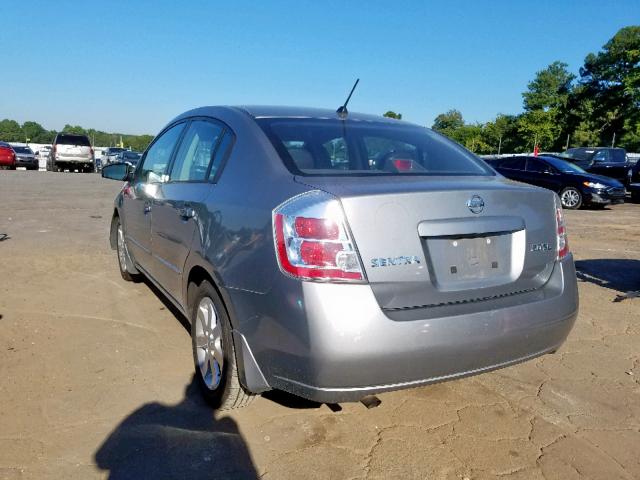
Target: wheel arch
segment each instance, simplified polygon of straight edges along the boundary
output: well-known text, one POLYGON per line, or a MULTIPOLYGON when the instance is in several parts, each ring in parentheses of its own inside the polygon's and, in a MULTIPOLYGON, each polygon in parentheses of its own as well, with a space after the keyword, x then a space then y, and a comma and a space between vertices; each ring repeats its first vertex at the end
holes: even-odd
POLYGON ((109 237, 109 241, 111 249, 114 250, 116 249, 117 239, 117 223, 120 218, 119 212, 116 207, 114 209, 111 221, 109 237))
POLYGON ((198 263, 190 267, 189 272, 184 283, 186 304, 184 309, 187 314, 187 320, 191 322, 189 307, 192 302, 191 294, 188 287, 192 283, 198 285, 205 280, 210 283, 218 295, 225 309, 232 328, 231 336, 234 346, 237 365, 240 383, 248 390, 254 393, 260 393, 271 389, 260 367, 257 362, 245 337, 236 328, 236 322, 235 315, 231 301, 223 288, 221 288, 207 268, 198 263))

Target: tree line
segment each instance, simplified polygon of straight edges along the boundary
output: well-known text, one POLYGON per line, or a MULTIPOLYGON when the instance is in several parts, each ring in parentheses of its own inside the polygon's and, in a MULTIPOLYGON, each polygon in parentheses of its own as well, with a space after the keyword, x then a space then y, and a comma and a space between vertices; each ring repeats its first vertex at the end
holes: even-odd
MULTIPOLYGON (((16 120, 5 119, 0 122, 0 141, 10 142, 35 143, 48 144, 52 143, 58 131, 54 130, 48 130, 38 123, 33 121, 25 121, 21 126, 16 120)), ((153 139, 154 135, 134 135, 115 133, 110 133, 92 129, 85 129, 80 126, 73 126, 68 124, 60 131, 67 133, 83 134, 88 137, 92 145, 102 147, 114 146, 119 145, 121 141, 124 146, 137 151, 143 151, 153 139)))
MULTIPOLYGON (((640 26, 630 26, 621 29, 608 41, 598 53, 588 53, 577 76, 568 71, 566 62, 556 61, 537 73, 523 93, 523 112, 519 114, 498 114, 494 120, 484 123, 466 123, 461 112, 453 109, 436 117, 431 128, 444 134, 478 154, 489 154, 501 152, 532 152, 536 144, 541 151, 562 151, 568 147, 585 146, 619 146, 631 151, 640 151, 640 26)), ((401 118, 401 114, 389 111, 383 115, 392 118, 401 118)))

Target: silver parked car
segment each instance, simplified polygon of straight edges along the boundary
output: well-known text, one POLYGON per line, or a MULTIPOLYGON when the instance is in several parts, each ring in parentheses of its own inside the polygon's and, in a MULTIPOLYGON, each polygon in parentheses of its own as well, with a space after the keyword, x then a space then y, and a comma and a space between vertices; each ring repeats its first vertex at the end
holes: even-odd
POLYGON ((103 167, 111 163, 116 163, 118 154, 126 150, 125 148, 117 147, 109 147, 102 151, 101 162, 102 167, 103 167))
POLYGON ((102 176, 126 182, 115 201, 110 238, 124 279, 131 280, 144 273, 190 321, 196 377, 207 399, 220 409, 245 405, 253 394, 277 388, 320 402, 352 401, 373 393, 418 386, 493 370, 555 351, 566 338, 577 316, 578 296, 573 259, 569 250, 561 206, 555 192, 506 180, 468 151, 431 130, 405 122, 360 114, 339 115, 330 110, 272 107, 207 107, 189 111, 171 121, 150 145, 135 169, 123 163, 106 166, 102 176))

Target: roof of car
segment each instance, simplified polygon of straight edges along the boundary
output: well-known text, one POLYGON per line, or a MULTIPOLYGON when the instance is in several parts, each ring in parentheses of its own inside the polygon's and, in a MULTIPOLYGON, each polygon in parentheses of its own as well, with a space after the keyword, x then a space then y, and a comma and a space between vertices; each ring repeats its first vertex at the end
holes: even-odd
MULTIPOLYGON (((287 106, 247 105, 240 105, 238 106, 205 106, 185 112, 174 119, 174 121, 185 117, 197 115, 209 115, 214 116, 221 111, 234 112, 238 113, 241 112, 255 118, 301 118, 334 119, 339 118, 336 112, 336 109, 287 106)), ((349 120, 376 122, 381 122, 393 124, 416 125, 409 122, 380 116, 360 113, 349 111, 348 116, 349 120)))
MULTIPOLYGON (((285 106, 251 105, 244 105, 236 107, 243 110, 255 118, 310 118, 333 119, 338 118, 336 109, 307 107, 285 106)), ((353 120, 370 121, 396 123, 400 121, 398 120, 376 115, 367 114, 349 111, 347 118, 353 120)))

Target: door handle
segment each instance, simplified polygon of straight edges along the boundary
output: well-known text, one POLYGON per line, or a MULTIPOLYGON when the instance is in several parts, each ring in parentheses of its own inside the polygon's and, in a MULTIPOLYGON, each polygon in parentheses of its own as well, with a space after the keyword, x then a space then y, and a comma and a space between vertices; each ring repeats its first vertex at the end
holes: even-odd
POLYGON ((179 215, 182 219, 187 220, 194 217, 195 217, 195 210, 191 207, 183 207, 178 210, 179 215))

